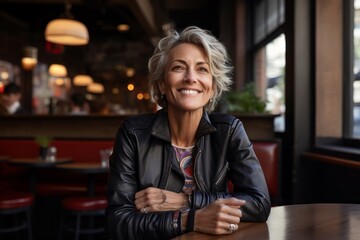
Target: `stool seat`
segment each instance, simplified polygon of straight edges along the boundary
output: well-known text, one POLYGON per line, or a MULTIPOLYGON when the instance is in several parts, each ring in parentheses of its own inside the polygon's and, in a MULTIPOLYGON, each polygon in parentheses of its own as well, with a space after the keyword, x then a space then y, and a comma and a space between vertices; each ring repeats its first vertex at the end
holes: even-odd
MULTIPOLYGON (((105 210, 108 204, 107 198, 104 196, 75 196, 64 198, 61 202, 62 209, 63 211, 59 226, 59 231, 58 240, 63 239, 63 233, 70 232, 74 232, 74 240, 79 240, 81 234, 90 234, 93 238, 92 234, 99 234, 104 232, 104 228, 105 210)), ((66 240, 70 239, 70 236, 66 236, 66 240)))
MULTIPOLYGON (((27 239, 32 240, 32 231, 31 210, 34 200, 33 194, 24 192, 6 191, 0 191, 0 232, 1 236, 0 239, 2 239, 2 234, 8 234, 12 233, 17 235, 23 239, 25 237, 18 234, 20 230, 26 230, 27 239)), ((22 232, 25 234, 25 231, 22 232)))
POLYGON ((31 193, 13 192, 1 192, 0 195, 0 210, 13 209, 17 208, 28 207, 32 205, 34 201, 34 197, 31 193))
POLYGON ((62 201, 62 205, 63 209, 74 211, 92 211, 105 209, 107 206, 107 201, 106 197, 68 197, 70 198, 66 198, 62 201))

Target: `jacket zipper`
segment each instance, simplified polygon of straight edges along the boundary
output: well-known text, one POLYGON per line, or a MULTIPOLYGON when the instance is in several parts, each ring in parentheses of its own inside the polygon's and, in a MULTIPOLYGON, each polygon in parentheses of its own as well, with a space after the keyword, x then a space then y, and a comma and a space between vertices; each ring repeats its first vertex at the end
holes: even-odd
MULTIPOLYGON (((201 184, 200 183, 197 178, 195 172, 196 174, 196 168, 197 170, 196 165, 197 167, 196 162, 198 161, 196 161, 199 157, 199 156, 201 153, 201 148, 196 154, 195 158, 193 163, 194 173, 193 172, 194 176, 195 184, 197 185, 201 184)), ((206 185, 205 188, 206 190, 206 185)))
POLYGON ((227 161, 225 166, 220 173, 219 176, 218 180, 215 182, 215 185, 218 185, 225 177, 229 168, 229 164, 227 161))

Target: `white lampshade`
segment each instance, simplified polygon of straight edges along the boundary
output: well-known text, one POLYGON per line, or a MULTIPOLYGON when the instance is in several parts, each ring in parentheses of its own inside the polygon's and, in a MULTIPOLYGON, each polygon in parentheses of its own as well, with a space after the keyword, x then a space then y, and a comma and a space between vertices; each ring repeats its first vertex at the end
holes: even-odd
POLYGON ((104 86, 102 84, 98 83, 92 83, 87 86, 87 91, 91 93, 99 94, 104 92, 104 86))
POLYGON ((76 75, 73 80, 73 84, 76 86, 87 86, 92 83, 93 83, 93 80, 91 76, 87 75, 76 75))
POLYGON ((48 71, 49 73, 49 75, 56 77, 66 77, 67 75, 67 70, 65 66, 60 64, 51 64, 48 71))
POLYGON ((71 19, 56 19, 49 22, 46 27, 45 32, 45 39, 49 42, 66 45, 71 45, 75 46, 80 45, 84 45, 88 44, 89 40, 89 36, 88 31, 85 25, 78 21, 71 19))

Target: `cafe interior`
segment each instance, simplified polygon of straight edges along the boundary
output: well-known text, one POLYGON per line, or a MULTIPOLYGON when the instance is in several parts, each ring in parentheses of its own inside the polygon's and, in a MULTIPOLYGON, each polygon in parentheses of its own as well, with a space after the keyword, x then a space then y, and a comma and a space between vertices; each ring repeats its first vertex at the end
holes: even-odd
MULTIPOLYGON (((19 214, 14 209, 25 209, 23 239, 73 239, 74 235, 67 224, 73 220, 68 211, 77 216, 84 212, 98 223, 90 232, 80 232, 81 239, 98 239, 96 234, 101 234, 104 214, 108 160, 117 129, 123 120, 130 116, 157 111, 158 107, 151 98, 149 91, 147 63, 159 40, 172 29, 181 30, 188 26, 197 26, 208 30, 226 46, 231 58, 233 83, 231 91, 225 94, 215 111, 233 114, 242 121, 263 169, 274 207, 302 204, 327 203, 360 204, 360 198, 360 35, 360 0, 195 0, 0 0, 0 100, 5 94, 5 85, 15 83, 21 87, 21 104, 25 111, 20 115, 11 114, 5 110, 0 112, 0 202, 5 194, 13 198, 14 203, 0 203, 0 217, 8 217, 7 207, 13 209, 10 214, 19 214), (84 112, 72 113, 74 93, 83 96, 87 105, 84 112)), ((10 232, 2 231, 2 225, 11 228, 9 221, 0 218, 0 239, 15 239, 21 231, 10 232)))

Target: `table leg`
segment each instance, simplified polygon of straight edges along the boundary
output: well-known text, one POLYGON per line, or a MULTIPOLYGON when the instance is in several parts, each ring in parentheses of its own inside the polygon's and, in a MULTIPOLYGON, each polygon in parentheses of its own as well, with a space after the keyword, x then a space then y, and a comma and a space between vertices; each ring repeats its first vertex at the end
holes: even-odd
POLYGON ((89 174, 88 177, 88 181, 87 192, 88 196, 94 196, 95 194, 95 176, 93 174, 89 174))

